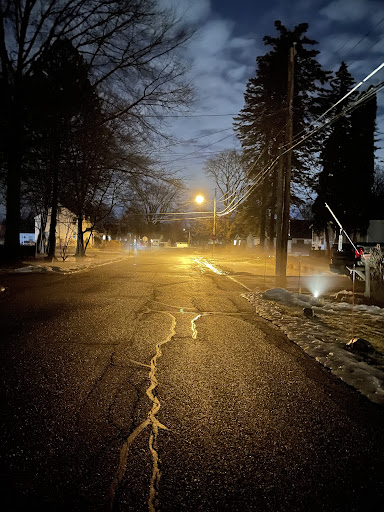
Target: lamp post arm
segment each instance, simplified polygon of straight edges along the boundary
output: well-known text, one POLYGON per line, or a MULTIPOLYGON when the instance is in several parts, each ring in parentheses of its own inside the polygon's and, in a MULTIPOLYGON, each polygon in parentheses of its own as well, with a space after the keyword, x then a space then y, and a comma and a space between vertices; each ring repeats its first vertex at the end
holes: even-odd
POLYGON ((351 239, 344 229, 339 221, 327 203, 325 203, 326 208, 328 209, 336 221, 340 228, 340 229, 345 235, 355 250, 357 252, 358 252, 356 247, 351 239))

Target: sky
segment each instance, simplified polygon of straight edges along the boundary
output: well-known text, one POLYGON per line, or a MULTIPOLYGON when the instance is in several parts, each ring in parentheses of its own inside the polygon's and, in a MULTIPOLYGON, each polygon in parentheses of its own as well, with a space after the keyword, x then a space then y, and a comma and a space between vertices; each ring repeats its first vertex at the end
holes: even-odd
MULTIPOLYGON (((357 84, 384 61, 384 0, 156 0, 161 5, 174 8, 185 24, 198 28, 184 54, 189 78, 196 88, 196 99, 188 114, 177 118, 166 118, 168 133, 177 138, 178 143, 167 147, 157 153, 163 168, 177 171, 194 194, 201 190, 212 198, 215 184, 207 178, 203 170, 206 160, 227 149, 240 149, 240 145, 233 131, 233 119, 244 106, 244 92, 249 78, 255 76, 257 56, 264 55, 268 49, 262 40, 265 35, 275 36, 274 20, 279 20, 289 29, 300 23, 309 23, 307 36, 319 42, 316 48, 320 51, 318 59, 325 69, 336 71, 342 60, 346 62, 357 84)), ((377 147, 384 147, 384 90, 378 94, 377 147)), ((384 80, 384 67, 365 86, 384 80)), ((378 159, 384 159, 384 150, 377 152, 378 159)))
MULTIPOLYGON (((384 61, 384 0, 162 0, 158 0, 165 4, 174 6, 186 25, 197 25, 197 31, 184 54, 188 64, 190 78, 196 89, 196 99, 187 116, 169 119, 169 131, 179 139, 179 143, 160 152, 163 165, 179 172, 187 179, 187 185, 194 191, 200 188, 210 191, 211 196, 215 185, 203 173, 204 164, 207 159, 226 149, 241 149, 233 132, 233 118, 244 106, 244 93, 248 79, 256 75, 256 57, 269 51, 262 40, 265 35, 277 36, 273 21, 280 20, 289 30, 301 23, 310 24, 306 35, 320 43, 315 47, 321 52, 317 58, 325 69, 336 71, 344 59, 357 84, 384 61)), ((384 90, 378 94, 378 147, 384 145, 384 106, 384 90)), ((384 67, 358 90, 363 91, 370 85, 384 80, 384 67)), ((377 151, 378 159, 384 158, 384 153, 377 151)))
MULTIPOLYGON (((225 271, 215 262, 211 262, 203 258, 194 258, 202 270, 212 271, 235 281, 245 289, 242 296, 252 304, 259 315, 273 323, 294 343, 320 364, 329 369, 333 374, 373 402, 384 406, 384 357, 365 358, 358 354, 346 349, 346 344, 355 337, 366 339, 374 349, 381 353, 383 345, 382 336, 384 328, 384 309, 374 305, 351 304, 351 291, 341 290, 334 294, 327 293, 327 281, 331 272, 322 272, 317 275, 302 277, 302 287, 310 290, 312 294, 295 292, 282 288, 272 288, 263 292, 259 290, 251 290, 241 282, 241 277, 234 278, 225 271), (313 318, 306 318, 303 313, 303 308, 312 308, 314 314, 313 318), (315 300, 313 293, 319 296, 315 300)), ((107 259, 88 258, 86 262, 80 263, 72 257, 70 262, 55 262, 53 267, 49 263, 33 264, 12 271, 16 273, 57 272, 68 274, 80 272, 95 266, 105 265, 117 260, 115 258, 107 259)), ((204 313, 197 316, 193 312, 191 319, 191 335, 195 335, 199 328, 199 319, 204 313)), ((8 292, 1 284, 1 272, 0 274, 0 292, 8 292)))

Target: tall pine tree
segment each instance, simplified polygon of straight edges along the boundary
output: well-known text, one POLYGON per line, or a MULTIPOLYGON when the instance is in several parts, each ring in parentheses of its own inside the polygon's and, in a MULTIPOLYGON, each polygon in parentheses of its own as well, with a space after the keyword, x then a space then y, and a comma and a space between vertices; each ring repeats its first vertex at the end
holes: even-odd
POLYGON ((313 206, 314 224, 316 231, 320 232, 324 230, 327 236, 327 224, 331 217, 325 206, 325 202, 329 205, 342 224, 344 228, 354 238, 358 232, 364 234, 368 226, 370 213, 369 208, 374 176, 374 138, 376 114, 376 95, 349 113, 342 113, 359 98, 357 93, 351 94, 343 101, 337 104, 352 88, 354 81, 346 65, 343 61, 330 84, 330 90, 326 97, 327 107, 335 106, 332 110, 332 115, 344 114, 323 133, 324 141, 320 159, 322 169, 318 176, 315 188, 317 195, 313 206))
MULTIPOLYGON (((352 234, 359 232, 361 235, 365 235, 371 218, 373 213, 372 208, 373 189, 375 174, 375 138, 377 106, 377 98, 375 94, 358 108, 353 111, 351 117, 351 135, 352 139, 351 158, 351 171, 349 176, 346 201, 346 226, 352 234)), ((359 99, 363 97, 367 93, 362 93, 359 99)))
MULTIPOLYGON (((293 136, 299 134, 319 115, 321 106, 320 96, 323 91, 323 85, 328 81, 328 73, 323 70, 315 58, 320 52, 312 48, 318 43, 306 36, 308 23, 298 24, 292 31, 283 26, 280 21, 275 21, 275 27, 279 34, 278 37, 265 36, 262 41, 272 48, 268 53, 257 58, 256 76, 248 81, 244 98, 246 104, 235 121, 235 130, 242 145, 245 159, 248 163, 250 178, 260 175, 265 167, 278 156, 279 148, 284 146, 286 126, 288 59, 289 49, 295 44, 294 96, 293 101, 293 136)), ((258 189, 261 199, 260 238, 263 245, 267 225, 270 241, 274 238, 274 220, 276 204, 276 166, 258 189)), ((308 139, 292 152, 292 185, 302 187, 310 183, 312 169, 309 157, 316 147, 317 139, 313 137, 308 139)))

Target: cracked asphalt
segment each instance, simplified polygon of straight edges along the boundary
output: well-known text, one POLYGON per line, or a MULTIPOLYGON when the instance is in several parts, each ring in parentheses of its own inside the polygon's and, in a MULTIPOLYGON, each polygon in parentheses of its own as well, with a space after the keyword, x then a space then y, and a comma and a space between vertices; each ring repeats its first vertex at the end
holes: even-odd
POLYGON ((1 277, 6 291, 0 295, 1 371, 1 509, 10 512, 36 507, 44 511, 185 511, 189 512, 206 511, 375 511, 384 497, 384 411, 332 375, 258 315, 244 298, 240 275, 233 280, 212 271, 189 253, 159 252, 142 253, 110 264, 72 274, 5 274, 1 277))

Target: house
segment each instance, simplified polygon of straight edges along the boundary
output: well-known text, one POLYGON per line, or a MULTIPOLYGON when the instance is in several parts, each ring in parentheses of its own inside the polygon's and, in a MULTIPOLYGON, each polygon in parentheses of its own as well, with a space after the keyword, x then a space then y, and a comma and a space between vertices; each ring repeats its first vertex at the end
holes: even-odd
POLYGON ((375 243, 384 243, 384 220, 370 220, 369 223, 366 235, 358 237, 357 242, 375 243))
MULTIPOLYGON (((64 207, 59 207, 57 215, 56 232, 56 247, 65 248, 71 247, 75 248, 77 244, 77 230, 78 228, 76 215, 66 208, 64 207)), ((48 213, 47 220, 44 231, 38 251, 44 254, 49 236, 51 213, 51 208, 48 213)), ((38 214, 35 218, 35 239, 39 240, 39 234, 42 228, 42 216, 38 214)), ((90 236, 88 246, 92 247, 94 244, 94 234, 91 230, 84 235, 84 241, 86 244, 90 236)), ((83 231, 93 228, 89 220, 83 219, 82 226, 83 231)))
MULTIPOLYGON (((20 245, 25 245, 29 246, 30 245, 34 245, 36 240, 35 235, 35 233, 31 232, 33 233, 19 233, 19 237, 20 245)), ((4 224, 0 224, 0 244, 4 244, 5 230, 5 226, 4 224)))
POLYGON ((36 241, 36 238, 35 233, 21 233, 19 234, 20 240, 20 244, 23 245, 34 245, 36 241))
POLYGON ((312 248, 312 235, 311 222, 306 220, 296 219, 291 219, 289 225, 288 254, 295 256, 305 256, 309 255, 312 248))
MULTIPOLYGON (((384 243, 384 220, 373 220, 375 219, 369 221, 367 232, 364 236, 359 234, 352 240, 354 242, 362 244, 366 243, 371 244, 384 243)), ((311 225, 312 233, 312 250, 326 250, 325 231, 319 234, 315 233, 311 225)), ((330 245, 338 241, 340 230, 338 227, 336 232, 330 225, 328 231, 329 241, 330 245)), ((343 243, 348 241, 345 235, 343 237, 343 243)))
POLYGON ((246 237, 242 237, 238 234, 235 235, 233 242, 234 246, 238 246, 250 248, 253 248, 259 245, 260 245, 260 238, 255 236, 251 233, 246 237))

